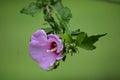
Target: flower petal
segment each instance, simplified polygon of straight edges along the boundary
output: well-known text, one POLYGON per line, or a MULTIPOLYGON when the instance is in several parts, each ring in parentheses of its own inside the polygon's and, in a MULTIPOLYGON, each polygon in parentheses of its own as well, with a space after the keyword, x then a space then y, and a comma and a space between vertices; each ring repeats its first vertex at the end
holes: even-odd
POLYGON ((54 65, 54 64, 56 60, 56 55, 55 54, 51 52, 52 53, 45 53, 40 57, 39 64, 42 69, 47 70, 48 70, 49 67, 54 65))
POLYGON ((32 58, 38 62, 39 62, 39 59, 43 53, 44 52, 46 51, 48 46, 47 45, 43 46, 40 46, 30 45, 30 54, 32 58))
POLYGON ((50 44, 47 39, 46 33, 42 30, 39 30, 35 32, 32 36, 30 42, 30 54, 32 58, 38 62, 39 62, 39 59, 40 57, 43 53, 44 52, 50 47, 50 44))
POLYGON ((47 41, 47 36, 44 30, 38 30, 34 33, 33 34, 31 38, 31 40, 39 41, 40 44, 48 42, 47 41))
POLYGON ((57 60, 59 60, 63 58, 62 54, 60 52, 56 57, 57 60))

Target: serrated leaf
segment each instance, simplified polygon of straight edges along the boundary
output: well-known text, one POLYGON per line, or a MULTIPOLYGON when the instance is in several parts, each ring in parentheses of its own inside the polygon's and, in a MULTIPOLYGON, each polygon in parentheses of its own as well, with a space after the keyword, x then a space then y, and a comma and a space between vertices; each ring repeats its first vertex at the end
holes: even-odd
POLYGON ((85 40, 81 43, 89 43, 89 45, 93 45, 96 41, 98 41, 100 37, 105 36, 107 34, 102 34, 100 35, 93 35, 84 39, 85 40))
POLYGON ((70 34, 64 33, 65 34, 60 34, 60 36, 62 39, 66 39, 64 40, 69 44, 71 44, 73 42, 72 38, 70 34))
POLYGON ((52 28, 43 28, 41 29, 45 30, 46 33, 49 34, 54 32, 52 28))
POLYGON ((21 10, 21 14, 22 13, 30 15, 35 16, 39 13, 40 13, 41 9, 39 5, 38 7, 38 4, 34 2, 30 3, 32 4, 29 4, 28 8, 24 8, 21 10))
POLYGON ((96 46, 95 45, 83 44, 79 47, 87 50, 92 50, 96 49, 96 46))
POLYGON ((77 30, 71 32, 72 37, 73 36, 77 36, 81 33, 80 30, 81 29, 77 29, 77 30))
POLYGON ((59 1, 55 1, 57 2, 53 4, 54 8, 59 12, 63 7, 61 0, 57 0, 59 1))
POLYGON ((57 11, 64 21, 69 21, 72 16, 72 14, 69 8, 68 7, 64 7, 62 4, 61 0, 58 0, 53 6, 57 11))
POLYGON ((82 36, 78 36, 77 43, 76 44, 80 47, 86 49, 86 50, 92 50, 95 49, 96 47, 95 47, 94 43, 97 42, 99 40, 99 38, 105 36, 106 34, 101 34, 101 35, 94 35, 89 37, 87 36, 87 33, 85 37, 82 37, 82 36), (81 41, 78 41, 80 39, 81 41), (82 38, 81 38, 82 37, 82 38), (81 39, 82 39, 82 40, 81 39))
POLYGON ((80 33, 76 39, 76 44, 77 46, 81 46, 83 41, 85 38, 86 36, 87 38, 87 34, 83 32, 81 34, 80 33))
POLYGON ((63 20, 67 21, 71 20, 69 19, 73 17, 72 16, 70 9, 67 7, 65 7, 61 9, 60 12, 59 12, 63 19, 63 20))

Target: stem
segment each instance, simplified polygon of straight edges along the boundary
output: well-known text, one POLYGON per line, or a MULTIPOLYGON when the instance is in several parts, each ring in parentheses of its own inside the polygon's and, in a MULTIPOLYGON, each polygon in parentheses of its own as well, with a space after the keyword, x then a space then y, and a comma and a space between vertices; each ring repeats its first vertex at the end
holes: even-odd
POLYGON ((65 33, 65 32, 71 35, 71 32, 69 28, 70 26, 68 22, 63 20, 61 15, 59 15, 59 12, 55 13, 57 17, 60 24, 59 24, 55 21, 53 16, 52 15, 51 11, 55 12, 54 11, 55 9, 51 6, 50 5, 49 3, 48 3, 45 8, 44 11, 44 15, 46 16, 45 21, 47 21, 52 28, 56 34, 65 33))
POLYGON ((45 17, 46 15, 45 21, 47 21, 52 28, 56 34, 59 33, 60 29, 59 31, 59 25, 55 22, 54 17, 52 17, 51 11, 49 5, 50 4, 47 4, 44 11, 45 17))
POLYGON ((49 4, 46 5, 46 10, 48 17, 51 17, 50 9, 49 8, 49 4))

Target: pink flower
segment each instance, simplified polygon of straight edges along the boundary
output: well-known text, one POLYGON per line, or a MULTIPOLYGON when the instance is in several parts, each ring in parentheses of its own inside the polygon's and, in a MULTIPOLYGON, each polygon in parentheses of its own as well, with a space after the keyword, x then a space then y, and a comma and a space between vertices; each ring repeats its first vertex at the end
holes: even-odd
POLYGON ((30 54, 32 58, 38 62, 41 68, 45 70, 49 70, 49 66, 50 67, 54 66, 54 64, 56 61, 57 60, 63 59, 62 58, 62 53, 61 53, 63 49, 63 47, 61 39, 57 35, 53 34, 46 35, 45 31, 43 30, 37 30, 32 36, 30 42, 30 54))

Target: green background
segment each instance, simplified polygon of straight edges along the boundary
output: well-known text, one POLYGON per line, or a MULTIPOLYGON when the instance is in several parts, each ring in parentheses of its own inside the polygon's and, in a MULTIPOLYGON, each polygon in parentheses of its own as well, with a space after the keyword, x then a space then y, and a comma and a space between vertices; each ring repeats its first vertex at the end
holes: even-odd
POLYGON ((71 9, 73 16, 72 20, 70 21, 71 27, 71 29, 76 29, 80 28, 82 32, 83 31, 87 32, 89 35, 96 34, 108 33, 109 34, 102 38, 95 44, 97 47, 97 49, 92 51, 87 51, 83 49, 79 49, 79 54, 75 54, 72 58, 69 54, 67 57, 66 62, 61 62, 60 66, 55 70, 48 72, 45 71, 41 69, 37 63, 33 60, 32 59, 29 54, 29 40, 31 36, 34 32, 42 27, 43 21, 43 16, 40 15, 36 17, 32 17, 28 15, 20 14, 20 10, 24 7, 28 7, 26 6, 32 1, 36 1, 34 0, 0 0, 0 80, 62 80, 66 79, 75 80, 81 80, 85 79, 86 80, 95 79, 97 80, 103 78, 116 78, 120 76, 120 6, 119 2, 112 2, 101 0, 63 0, 64 5, 69 7, 71 9))

